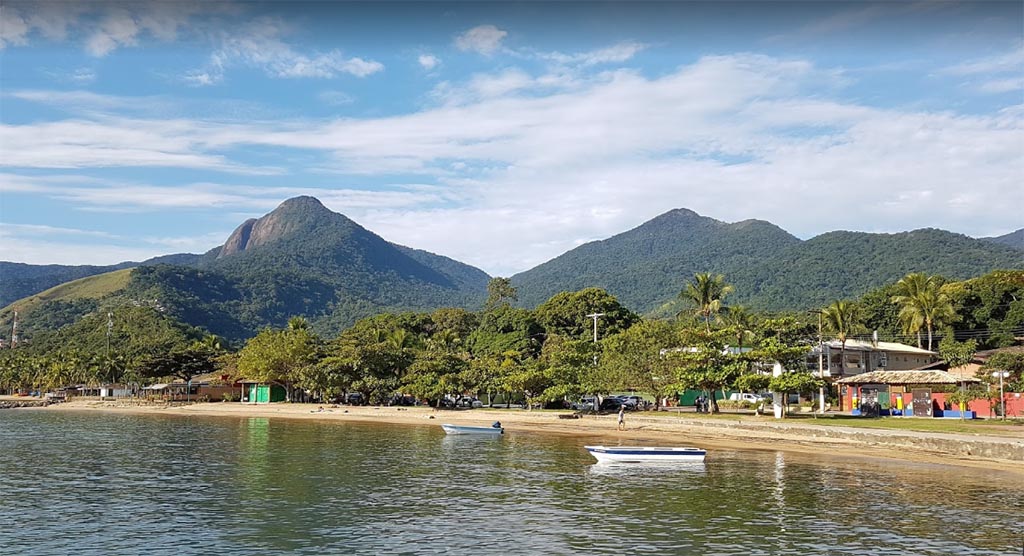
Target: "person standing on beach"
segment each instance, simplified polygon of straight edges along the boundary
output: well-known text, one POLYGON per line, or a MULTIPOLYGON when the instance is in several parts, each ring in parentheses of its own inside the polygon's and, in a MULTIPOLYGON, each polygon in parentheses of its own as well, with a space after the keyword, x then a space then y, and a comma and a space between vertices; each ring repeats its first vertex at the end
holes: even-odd
POLYGON ((625 409, 625 405, 620 405, 620 409, 618 415, 618 430, 625 430, 624 415, 625 409))

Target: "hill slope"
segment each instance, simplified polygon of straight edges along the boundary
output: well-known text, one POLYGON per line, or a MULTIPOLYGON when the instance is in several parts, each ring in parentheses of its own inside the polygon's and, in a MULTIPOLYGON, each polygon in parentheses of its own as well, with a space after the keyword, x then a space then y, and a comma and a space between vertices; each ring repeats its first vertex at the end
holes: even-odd
POLYGON ((629 231, 605 240, 586 244, 511 278, 523 304, 533 307, 559 291, 595 286, 605 288, 634 311, 679 311, 673 299, 696 272, 723 273, 736 290, 728 301, 765 310, 802 309, 820 306, 834 299, 853 297, 917 271, 940 274, 953 279, 970 278, 998 268, 1024 268, 1024 256, 1008 247, 941 230, 927 229, 895 234, 876 234, 844 231, 827 233, 803 242, 768 222, 752 220, 729 224, 685 210, 673 210, 629 231))
POLYGON ((1024 227, 1013 232, 1001 236, 981 238, 984 241, 1008 246, 1019 250, 1024 251, 1024 227))

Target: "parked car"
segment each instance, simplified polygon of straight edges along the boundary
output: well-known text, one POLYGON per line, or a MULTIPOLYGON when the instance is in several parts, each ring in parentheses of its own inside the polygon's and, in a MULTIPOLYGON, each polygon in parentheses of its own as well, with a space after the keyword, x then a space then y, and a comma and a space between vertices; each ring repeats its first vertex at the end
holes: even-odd
POLYGON ((572 409, 580 411, 593 411, 594 407, 594 403, 595 399, 591 396, 584 396, 577 402, 571 405, 572 409))
POLYGON ((624 404, 622 400, 618 398, 614 397, 607 397, 600 403, 599 410, 602 411, 618 411, 624 404))
POLYGON ((648 402, 638 395, 631 395, 627 396, 616 396, 621 400, 628 410, 641 410, 647 408, 648 402))
POLYGON ((354 393, 347 393, 343 402, 349 405, 365 405, 366 401, 364 396, 360 393, 356 392, 354 393))
POLYGON ((484 404, 478 399, 474 397, 459 397, 455 402, 455 406, 461 408, 482 408, 484 404))
POLYGON ((743 402, 748 402, 756 404, 764 401, 764 397, 758 394, 748 393, 731 393, 728 401, 743 402))

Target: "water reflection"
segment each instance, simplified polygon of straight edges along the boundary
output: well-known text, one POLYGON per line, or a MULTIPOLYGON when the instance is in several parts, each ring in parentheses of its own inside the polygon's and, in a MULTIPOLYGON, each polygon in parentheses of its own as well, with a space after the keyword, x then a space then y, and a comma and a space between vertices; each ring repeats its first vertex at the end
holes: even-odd
POLYGON ((582 446, 591 440, 515 433, 493 438, 445 435, 439 427, 307 422, 270 419, 138 417, 30 412, 0 414, 0 523, 4 524, 0 554, 246 554, 425 554, 444 553, 613 554, 635 552, 808 555, 826 554, 1003 555, 1020 553, 1011 533, 1024 527, 1024 486, 1009 477, 967 469, 774 452, 712 451, 703 464, 596 464, 582 446))
POLYGON ((660 462, 628 463, 600 462, 589 465, 585 472, 593 476, 601 476, 636 479, 654 476, 662 476, 667 475, 681 477, 692 474, 702 474, 706 472, 705 462, 660 462))

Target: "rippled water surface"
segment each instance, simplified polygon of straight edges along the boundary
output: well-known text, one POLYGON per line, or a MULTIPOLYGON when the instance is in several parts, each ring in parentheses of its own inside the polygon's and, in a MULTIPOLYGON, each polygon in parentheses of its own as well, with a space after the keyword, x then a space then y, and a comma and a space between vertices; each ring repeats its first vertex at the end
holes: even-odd
POLYGON ((1020 555, 1024 524, 1024 486, 1016 475, 968 469, 874 461, 833 455, 814 457, 774 452, 711 451, 704 465, 678 467, 596 466, 581 446, 592 440, 515 433, 496 439, 445 436, 438 425, 420 427, 279 420, 112 415, 10 410, 0 413, 0 554, 436 554, 541 554, 860 555, 1020 555))

